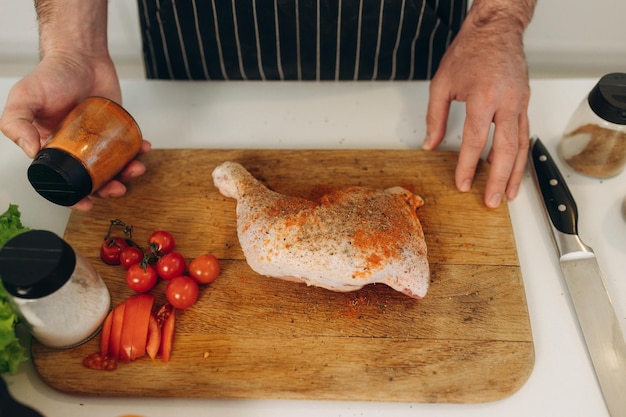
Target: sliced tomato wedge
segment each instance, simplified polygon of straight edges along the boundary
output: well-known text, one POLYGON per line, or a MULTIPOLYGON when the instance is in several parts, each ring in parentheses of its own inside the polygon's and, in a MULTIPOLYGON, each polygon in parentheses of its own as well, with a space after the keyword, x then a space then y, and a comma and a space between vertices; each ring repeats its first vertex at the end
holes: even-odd
POLYGON ((169 303, 165 303, 158 309, 155 315, 159 328, 162 328, 164 324, 168 318, 172 313, 174 309, 172 305, 169 303))
POLYGON ((126 303, 120 303, 113 311, 111 333, 110 332, 109 347, 108 352, 111 357, 117 361, 120 356, 120 345, 122 335, 123 325, 125 313, 126 303))
POLYGON ((161 342, 161 329, 158 324, 157 320, 154 314, 150 314, 148 332, 146 347, 146 351, 149 357, 154 360, 158 354, 161 342))
POLYGON ((120 344, 119 360, 123 362, 129 362, 145 355, 150 315, 152 310, 154 296, 149 294, 138 294, 127 299, 123 322, 120 344))
POLYGON ((149 294, 141 294, 133 297, 137 303, 137 310, 134 323, 134 327, 131 346, 131 353, 130 357, 131 361, 144 356, 146 353, 146 346, 148 337, 150 316, 151 317, 154 300, 154 296, 149 294))
POLYGON ((167 363, 170 358, 172 350, 175 325, 175 310, 172 310, 171 313, 163 325, 161 340, 161 347, 160 352, 162 361, 167 363))
POLYGON ((112 326, 113 316, 113 311, 110 311, 103 323, 100 335, 100 354, 104 357, 108 355, 109 351, 109 346, 112 326))
POLYGON ((135 324, 138 311, 138 299, 131 297, 125 301, 125 307, 121 334, 118 360, 122 362, 131 362, 131 357, 132 341, 135 329, 135 324))
POLYGON ((100 352, 88 356, 83 362, 86 367, 93 369, 115 369, 117 362, 130 362, 147 354, 153 360, 159 355, 164 362, 169 362, 173 346, 173 341, 175 329, 175 310, 171 304, 166 303, 153 313, 154 296, 150 294, 136 294, 117 306, 108 314, 103 323, 100 339, 100 352))

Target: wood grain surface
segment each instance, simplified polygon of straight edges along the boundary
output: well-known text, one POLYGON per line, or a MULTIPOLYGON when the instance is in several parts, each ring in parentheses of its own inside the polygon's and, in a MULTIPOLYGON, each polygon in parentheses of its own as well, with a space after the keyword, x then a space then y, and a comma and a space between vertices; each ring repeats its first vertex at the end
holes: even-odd
MULTIPOLYGON (((460 194, 454 187, 455 153, 435 151, 377 151, 229 150, 182 149, 178 150, 154 150, 142 157, 149 172, 131 183, 127 195, 120 199, 97 200, 94 209, 86 213, 72 211, 64 238, 91 261, 107 283, 115 305, 133 293, 124 285, 124 268, 105 265, 99 260, 99 247, 111 219, 119 218, 134 226, 134 238, 142 244, 153 230, 166 229, 174 234, 178 250, 189 259, 209 251, 221 260, 222 272, 217 281, 203 288, 196 306, 178 313, 172 360, 166 364, 145 357, 110 372, 84 369, 81 359, 99 349, 96 338, 71 350, 57 351, 32 343, 32 358, 39 373, 50 386, 69 393, 103 396, 342 400, 471 403, 498 400, 517 391, 529 377, 534 363, 534 349, 523 284, 507 204, 493 211, 481 203, 488 165, 481 163, 472 191, 460 194), (418 212, 425 232, 432 278, 428 295, 422 300, 412 299, 383 285, 371 285, 352 293, 339 293, 257 275, 246 264, 236 236, 235 201, 222 196, 212 184, 212 168, 227 159, 240 162, 269 187, 282 193, 315 199, 332 189, 355 185, 383 188, 400 185, 422 196, 426 203, 418 212)), ((153 290, 159 303, 164 301, 164 282, 153 290)))

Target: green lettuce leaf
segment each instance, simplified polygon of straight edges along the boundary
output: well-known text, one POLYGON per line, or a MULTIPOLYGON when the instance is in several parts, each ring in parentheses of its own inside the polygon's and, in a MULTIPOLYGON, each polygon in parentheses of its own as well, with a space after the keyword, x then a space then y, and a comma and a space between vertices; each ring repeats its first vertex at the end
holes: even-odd
POLYGON ((21 215, 17 205, 10 204, 6 212, 0 215, 0 248, 9 240, 19 234, 29 230, 29 229, 23 226, 21 222, 21 215))
MULTIPOLYGON (((20 344, 19 340, 15 332, 15 326, 18 322, 18 318, 12 309, 8 301, 7 295, 0 282, 0 374, 8 372, 12 374, 16 373, 20 363, 26 360, 24 353, 24 349, 20 344)), ((0 248, 10 239, 19 234, 30 230, 22 225, 18 206, 11 204, 6 212, 0 215, 0 248)))

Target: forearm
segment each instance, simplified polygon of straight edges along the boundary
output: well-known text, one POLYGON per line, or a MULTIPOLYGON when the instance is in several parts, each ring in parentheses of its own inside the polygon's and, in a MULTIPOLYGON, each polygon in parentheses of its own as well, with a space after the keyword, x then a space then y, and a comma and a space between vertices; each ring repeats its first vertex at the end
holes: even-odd
POLYGON ((474 0, 468 14, 467 20, 471 23, 478 27, 483 27, 489 25, 505 28, 521 36, 524 31, 530 22, 532 18, 536 4, 536 0, 474 0))
POLYGON ((107 54, 107 0, 35 0, 35 6, 39 23, 40 52, 42 57, 52 53, 73 53, 77 52, 85 54, 96 55, 107 54))

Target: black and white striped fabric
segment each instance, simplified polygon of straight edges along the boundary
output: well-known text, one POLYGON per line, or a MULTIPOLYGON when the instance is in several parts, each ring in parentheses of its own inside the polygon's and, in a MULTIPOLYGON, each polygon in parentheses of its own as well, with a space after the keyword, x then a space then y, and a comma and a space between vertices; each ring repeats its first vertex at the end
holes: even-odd
POLYGON ((444 52, 458 31, 466 13, 467 0, 138 0, 146 74, 150 79, 237 80, 396 80, 431 79, 444 52))

